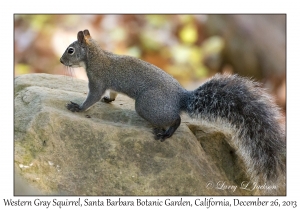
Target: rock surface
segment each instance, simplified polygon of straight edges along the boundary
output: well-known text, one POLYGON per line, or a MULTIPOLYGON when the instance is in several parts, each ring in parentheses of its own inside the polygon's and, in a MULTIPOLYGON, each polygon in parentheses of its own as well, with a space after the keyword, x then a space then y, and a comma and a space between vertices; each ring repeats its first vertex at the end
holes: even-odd
MULTIPOLYGON (((14 122, 15 172, 19 181, 21 176, 28 184, 36 189, 20 194, 33 194, 60 195, 253 195, 266 194, 262 190, 251 191, 240 189, 241 183, 248 180, 244 172, 242 163, 235 154, 235 150, 227 143, 225 135, 219 132, 214 128, 202 125, 198 122, 183 116, 181 125, 172 138, 168 139, 164 142, 154 141, 151 125, 137 115, 134 109, 134 101, 126 96, 118 95, 115 101, 110 104, 98 102, 86 112, 80 113, 73 113, 66 109, 65 104, 71 100, 80 104, 85 98, 88 90, 86 81, 76 79, 63 76, 42 74, 30 74, 15 77, 15 111, 14 122)), ((20 182, 16 182, 14 187, 18 188, 20 182)))

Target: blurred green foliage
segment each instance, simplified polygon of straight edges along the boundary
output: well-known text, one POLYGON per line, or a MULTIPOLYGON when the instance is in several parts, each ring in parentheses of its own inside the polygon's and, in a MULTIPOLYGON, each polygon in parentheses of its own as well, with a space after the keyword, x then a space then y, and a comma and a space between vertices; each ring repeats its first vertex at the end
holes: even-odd
POLYGON ((166 15, 159 15, 155 14, 145 15, 128 14, 124 15, 32 15, 22 14, 14 16, 14 71, 15 75, 34 73, 45 73, 75 76, 82 79, 86 79, 83 71, 66 69, 59 61, 59 59, 69 44, 76 40, 78 31, 88 29, 93 37, 103 49, 119 54, 134 56, 153 64, 172 75, 184 86, 190 89, 195 88, 207 78, 219 72, 237 73, 244 76, 248 76, 258 79, 267 84, 272 93, 277 96, 279 104, 285 108, 285 15, 166 15))
POLYGON ((202 29, 204 23, 200 15, 15 15, 15 75, 36 72, 42 72, 56 74, 66 74, 65 68, 58 62, 65 49, 71 42, 76 40, 77 32, 80 30, 89 29, 93 38, 96 39, 103 48, 118 54, 126 54, 140 58, 156 65, 171 74, 182 83, 186 83, 192 80, 198 80, 208 76, 210 72, 203 63, 203 52, 201 44, 206 39, 205 34, 202 29))
POLYGON ((285 17, 281 15, 173 15, 159 15, 155 14, 143 15, 130 14, 122 15, 32 15, 23 14, 14 16, 14 49, 15 75, 34 73, 45 73, 75 76, 82 79, 86 79, 85 71, 67 69, 60 63, 59 59, 69 44, 76 40, 78 31, 88 29, 93 37, 103 49, 119 54, 125 54, 139 58, 155 65, 172 75, 184 86, 189 89, 195 88, 207 78, 219 72, 237 73, 244 76, 250 76, 260 80, 269 86, 270 91, 277 97, 277 102, 285 109, 285 82, 284 75, 285 55, 284 51, 285 41, 284 35, 285 17))

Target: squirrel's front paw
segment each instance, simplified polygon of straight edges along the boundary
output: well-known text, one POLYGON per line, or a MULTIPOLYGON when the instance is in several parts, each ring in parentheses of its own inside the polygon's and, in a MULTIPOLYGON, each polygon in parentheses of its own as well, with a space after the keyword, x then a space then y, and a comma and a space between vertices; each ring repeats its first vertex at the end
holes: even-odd
POLYGON ((77 112, 81 111, 80 106, 78 104, 71 101, 69 102, 71 103, 66 104, 67 109, 73 112, 77 111, 75 112, 77 112))

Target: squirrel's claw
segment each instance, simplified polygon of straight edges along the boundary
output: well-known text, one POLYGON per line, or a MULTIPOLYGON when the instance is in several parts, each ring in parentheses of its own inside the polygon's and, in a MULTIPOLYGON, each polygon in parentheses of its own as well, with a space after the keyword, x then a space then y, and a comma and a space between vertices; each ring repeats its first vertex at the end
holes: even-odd
POLYGON ((162 143, 165 139, 165 130, 163 129, 158 128, 154 128, 153 131, 153 132, 155 136, 154 135, 155 140, 160 140, 162 143))
POLYGON ((101 99, 102 102, 109 103, 115 100, 116 99, 110 99, 109 97, 105 96, 101 99))
POLYGON ((66 105, 67 109, 73 112, 77 112, 81 111, 80 106, 78 104, 71 101, 69 101, 71 102, 66 105))

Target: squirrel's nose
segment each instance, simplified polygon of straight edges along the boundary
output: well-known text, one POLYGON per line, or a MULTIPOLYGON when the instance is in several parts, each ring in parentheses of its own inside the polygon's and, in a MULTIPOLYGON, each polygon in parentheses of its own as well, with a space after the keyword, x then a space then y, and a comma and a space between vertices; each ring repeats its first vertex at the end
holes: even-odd
POLYGON ((63 64, 64 64, 62 60, 62 58, 60 58, 60 62, 63 64))

